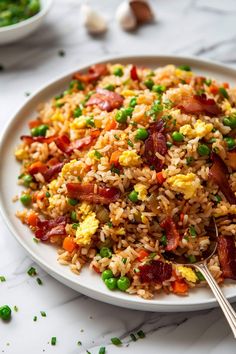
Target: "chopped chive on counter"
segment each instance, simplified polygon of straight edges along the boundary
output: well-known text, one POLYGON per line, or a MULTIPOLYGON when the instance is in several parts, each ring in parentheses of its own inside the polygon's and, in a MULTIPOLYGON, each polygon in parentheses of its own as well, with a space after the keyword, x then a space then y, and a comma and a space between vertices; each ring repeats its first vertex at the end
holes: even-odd
POLYGON ((114 337, 112 338, 111 339, 111 343, 117 346, 122 344, 122 342, 118 337, 114 337))
POLYGON ((134 145, 131 140, 128 140, 127 143, 130 147, 133 147, 134 145))
POLYGON ((33 319, 34 322, 38 321, 37 320, 37 316, 34 316, 33 319))
POLYGON ((18 307, 15 305, 13 308, 15 312, 18 312, 18 307))
POLYGON ((189 255, 188 257, 188 261, 191 263, 196 263, 196 257, 193 255, 189 255))
POLYGON ((194 226, 191 225, 189 228, 189 232, 192 237, 196 237, 197 235, 196 231, 194 227, 194 226))
POLYGON ((80 346, 82 345, 82 342, 81 341, 77 341, 77 345, 80 346))
POLYGON ((224 87, 220 87, 219 89, 219 93, 225 98, 228 99, 229 97, 229 96, 225 88, 224 87))
POLYGON ((35 268, 34 267, 30 267, 28 271, 27 272, 29 276, 36 276, 37 274, 37 272, 35 268))
POLYGON ((33 240, 35 243, 39 243, 39 239, 38 239, 34 237, 33 236, 33 240))
POLYGON ((60 50, 59 49, 58 54, 60 57, 64 57, 65 55, 66 54, 64 50, 60 50))
POLYGON ((200 271, 195 271, 195 272, 197 276, 200 281, 205 281, 205 277, 203 275, 200 271))
POLYGON ((41 279, 39 278, 36 279, 36 280, 39 285, 42 285, 43 283, 41 279))
POLYGON ((106 348, 104 347, 100 347, 99 352, 99 354, 105 354, 106 350, 106 348))
POLYGON ((181 65, 177 67, 179 68, 178 69, 185 71, 191 71, 191 67, 188 65, 181 65))
POLYGON ((52 337, 51 340, 51 345, 55 346, 57 341, 57 338, 56 337, 52 337))
POLYGON ((137 338, 136 337, 132 332, 130 335, 132 341, 135 341, 133 342, 137 341, 137 338))
POLYGON ((5 282, 6 280, 5 276, 0 276, 0 282, 5 282))
POLYGON ((141 339, 145 338, 145 333, 141 330, 140 329, 137 333, 138 337, 141 339))
POLYGON ((46 317, 47 316, 45 311, 40 311, 40 313, 42 317, 46 317))

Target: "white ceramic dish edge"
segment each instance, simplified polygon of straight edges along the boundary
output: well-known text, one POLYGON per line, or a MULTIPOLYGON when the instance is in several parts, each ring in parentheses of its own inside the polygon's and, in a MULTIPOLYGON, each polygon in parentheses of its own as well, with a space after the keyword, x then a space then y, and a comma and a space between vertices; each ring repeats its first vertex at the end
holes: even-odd
MULTIPOLYGON (((174 297, 175 301, 169 301, 174 295, 165 296, 164 298, 152 300, 144 300, 134 296, 130 296, 126 294, 113 292, 108 292, 99 286, 95 289, 81 283, 79 284, 78 279, 82 276, 83 272, 79 277, 74 275, 68 268, 66 270, 61 266, 54 268, 47 263, 26 244, 24 239, 21 238, 13 224, 15 217, 9 215, 11 208, 7 211, 4 207, 2 187, 0 193, 0 210, 4 218, 9 229, 18 241, 26 250, 32 258, 50 274, 57 279, 68 286, 86 295, 96 299, 102 301, 116 305, 140 310, 153 311, 188 311, 208 308, 216 306, 216 302, 214 298, 208 290, 204 289, 205 296, 191 300, 191 295, 187 298, 180 298, 174 297)), ((135 56, 131 57, 121 57, 103 58, 98 62, 134 62, 138 63, 153 62, 157 61, 159 66, 168 63, 173 63, 177 64, 186 63, 190 65, 206 68, 208 65, 213 69, 221 71, 226 74, 235 76, 235 70, 213 62, 205 61, 190 57, 162 56, 135 56)), ((81 70, 87 70, 85 69, 94 63, 90 63, 69 73, 57 79, 50 82, 32 96, 16 114, 4 130, 1 137, 0 152, 1 157, 4 150, 5 137, 20 116, 23 111, 30 105, 34 105, 34 101, 41 95, 52 87, 61 85, 64 82, 68 82, 74 71, 81 70)), ((236 288, 234 285, 233 290, 228 294, 228 298, 232 301, 236 299, 236 288)), ((17 225, 18 229, 23 230, 24 227, 17 225)), ((2 186, 1 175, 0 177, 0 186, 2 186)), ((95 279, 96 275, 92 279, 91 284, 95 279)), ((45 244, 38 247, 45 247, 45 244)), ((232 289, 233 286, 228 287, 232 289)), ((227 286, 225 288, 227 292, 227 286)))

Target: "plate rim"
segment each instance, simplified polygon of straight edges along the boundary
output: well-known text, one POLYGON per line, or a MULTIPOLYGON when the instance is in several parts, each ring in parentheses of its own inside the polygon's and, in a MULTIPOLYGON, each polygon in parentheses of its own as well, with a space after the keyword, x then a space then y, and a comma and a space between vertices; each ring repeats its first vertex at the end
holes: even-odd
MULTIPOLYGON (((201 309, 211 308, 217 306, 216 298, 212 297, 208 299, 203 299, 186 304, 180 304, 165 302, 165 300, 161 300, 161 303, 158 303, 158 299, 150 300, 134 297, 130 294, 130 298, 122 298, 115 296, 112 292, 108 295, 95 289, 91 290, 83 284, 76 283, 65 274, 59 272, 49 265, 26 244, 24 243, 24 239, 20 237, 16 229, 8 216, 4 206, 2 193, 0 190, 0 211, 8 229, 12 235, 34 261, 38 264, 49 274, 65 285, 85 295, 100 301, 123 307, 127 307, 131 309, 150 311, 168 312, 187 311, 193 311, 201 309)), ((49 80, 43 85, 31 96, 23 104, 19 105, 8 121, 5 125, 0 135, 0 156, 3 149, 4 142, 9 133, 11 127, 15 122, 21 111, 25 109, 31 102, 51 86, 58 84, 77 71, 83 71, 94 64, 108 62, 130 62, 140 60, 144 62, 147 60, 163 60, 171 64, 171 60, 176 60, 190 64, 190 65, 195 63, 199 65, 208 66, 215 70, 223 70, 230 73, 236 74, 236 69, 228 65, 221 64, 215 61, 202 59, 192 56, 170 55, 145 55, 121 55, 105 56, 96 61, 90 61, 77 66, 73 69, 68 71, 49 80)), ((233 301, 236 299, 236 289, 234 294, 227 296, 228 300, 233 301)))

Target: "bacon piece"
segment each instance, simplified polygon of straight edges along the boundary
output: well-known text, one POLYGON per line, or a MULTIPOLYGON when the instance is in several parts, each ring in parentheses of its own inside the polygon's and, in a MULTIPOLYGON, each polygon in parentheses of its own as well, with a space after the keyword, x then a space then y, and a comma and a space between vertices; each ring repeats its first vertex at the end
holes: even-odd
POLYGON ((66 184, 68 195, 71 198, 77 199, 91 203, 105 204, 109 204, 113 202, 117 201, 120 195, 120 191, 117 188, 113 187, 109 188, 105 187, 101 187, 95 184, 91 183, 81 184, 83 183, 68 183, 66 184))
POLYGON ((229 167, 234 171, 236 171, 236 148, 233 149, 227 152, 227 158, 226 162, 229 167))
POLYGON ((45 137, 41 136, 35 137, 24 135, 20 137, 26 144, 30 145, 35 142, 44 143, 50 144, 52 142, 57 138, 55 136, 45 137))
POLYGON ((60 163, 58 163, 51 167, 49 167, 45 173, 43 173, 44 178, 47 183, 49 181, 60 173, 63 166, 64 166, 64 162, 60 163))
POLYGON ((177 106, 183 113, 190 114, 205 114, 209 116, 217 116, 221 113, 221 109, 220 108, 217 104, 214 99, 208 99, 206 95, 202 94, 203 95, 197 95, 184 99, 182 103, 177 106))
POLYGON ((171 264, 162 262, 158 260, 154 260, 150 262, 150 263, 139 266, 140 273, 139 271, 139 273, 140 279, 142 283, 146 282, 151 283, 149 282, 161 283, 166 280, 170 279, 172 275, 172 268, 171 264))
POLYGON ((96 81, 102 76, 106 75, 108 72, 107 66, 104 64, 95 64, 89 68, 88 73, 84 73, 78 72, 74 74, 73 78, 82 82, 86 84, 91 83, 96 81))
POLYGON ((45 164, 40 161, 37 161, 33 163, 28 167, 28 170, 29 174, 33 176, 34 175, 38 173, 44 174, 46 172, 47 168, 46 164, 45 164))
POLYGON ((139 79, 136 66, 134 65, 133 65, 130 70, 130 75, 131 79, 135 81, 139 81, 139 79))
POLYGON ((66 232, 65 227, 67 222, 67 218, 64 216, 60 216, 53 220, 42 220, 38 219, 36 227, 35 236, 41 240, 42 241, 47 241, 50 237, 55 236, 61 236, 66 235, 66 232))
POLYGON ((93 140, 93 137, 91 136, 87 136, 78 140, 74 141, 75 142, 70 142, 69 138, 65 135, 62 135, 55 140, 55 142, 58 148, 64 153, 68 155, 71 155, 74 151, 75 150, 79 150, 91 144, 93 140))
POLYGON ((230 204, 236 204, 236 197, 229 184, 228 180, 229 174, 228 169, 226 165, 219 155, 213 152, 212 151, 211 158, 213 162, 209 172, 209 178, 216 184, 217 184, 221 191, 224 195, 230 204))
POLYGON ((165 229, 167 240, 167 244, 166 249, 167 251, 171 251, 176 249, 178 245, 180 240, 180 236, 175 223, 169 215, 161 224, 160 226, 165 229))
POLYGON ((92 95, 89 99, 86 104, 86 106, 96 105, 102 110, 109 112, 115 109, 115 108, 119 108, 122 106, 124 99, 122 96, 115 92, 100 88, 97 88, 96 93, 92 95))
POLYGON ((228 278, 236 280, 236 250, 234 238, 231 236, 220 236, 218 239, 218 253, 220 264, 222 269, 222 273, 224 278, 228 278))
POLYGON ((149 130, 149 135, 147 139, 145 141, 145 145, 144 156, 148 164, 154 166, 157 172, 162 170, 163 164, 163 160, 159 159, 156 155, 156 153, 158 153, 163 156, 167 153, 166 138, 163 132, 164 130, 164 122, 160 120, 156 123, 151 124, 149 130))
POLYGON ((49 181, 50 180, 56 175, 60 172, 64 164, 64 162, 55 164, 54 166, 49 167, 45 164, 39 161, 36 161, 29 166, 28 169, 29 174, 33 176, 34 175, 38 173, 41 173, 44 177, 45 181, 49 181))

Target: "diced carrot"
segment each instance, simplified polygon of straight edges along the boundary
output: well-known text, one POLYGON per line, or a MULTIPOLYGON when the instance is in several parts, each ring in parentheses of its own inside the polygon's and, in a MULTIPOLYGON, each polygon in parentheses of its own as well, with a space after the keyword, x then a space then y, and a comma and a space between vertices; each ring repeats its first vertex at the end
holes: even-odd
POLYGON ((66 251, 71 252, 73 252, 76 247, 77 246, 75 242, 71 236, 67 236, 63 241, 63 247, 66 251))
POLYGON ((94 265, 93 264, 93 268, 96 273, 100 274, 101 273, 99 269, 94 265))
POLYGON ((114 152, 111 154, 110 160, 110 164, 117 165, 119 164, 119 158, 122 153, 122 152, 118 150, 114 152))
POLYGON ((56 165, 58 162, 59 164, 59 162, 58 158, 54 157, 52 158, 47 162, 48 166, 51 166, 49 167, 56 165))
POLYGON ((165 180, 164 176, 163 176, 162 172, 158 172, 156 175, 157 180, 159 184, 163 184, 165 180))
POLYGON ((226 90, 227 89, 229 88, 229 83, 225 82, 224 81, 223 86, 226 90))
POLYGON ((45 195, 45 194, 46 193, 41 191, 37 193, 37 198, 36 196, 37 200, 41 201, 40 200, 44 199, 45 195))
POLYGON ((172 284, 173 292, 176 294, 186 294, 188 291, 188 285, 182 280, 175 280, 172 284))
POLYGON ((180 216, 180 221, 183 222, 184 218, 184 213, 181 213, 180 216))
POLYGON ((30 129, 37 127, 43 123, 38 119, 35 120, 32 120, 28 122, 28 125, 30 129))
POLYGON ((112 120, 108 120, 108 121, 105 126, 104 130, 106 131, 110 131, 111 130, 116 129, 117 125, 116 120, 115 122, 112 118, 112 120))
POLYGON ((94 130, 93 129, 90 133, 90 136, 93 138, 97 138, 100 134, 100 130, 96 130, 98 129, 94 130))
POLYGON ((149 253, 143 249, 141 249, 138 253, 138 257, 136 258, 140 261, 141 261, 149 255, 149 253))
POLYGON ((218 86, 217 86, 213 84, 211 84, 209 88, 210 92, 215 95, 219 92, 219 90, 218 86))
POLYGON ((43 163, 41 161, 37 161, 33 163, 28 167, 28 172, 32 175, 39 173, 45 173, 47 169, 47 166, 43 163))
POLYGON ((37 214, 33 211, 31 212, 30 212, 27 218, 27 224, 33 227, 35 227, 37 224, 38 218, 37 214))

